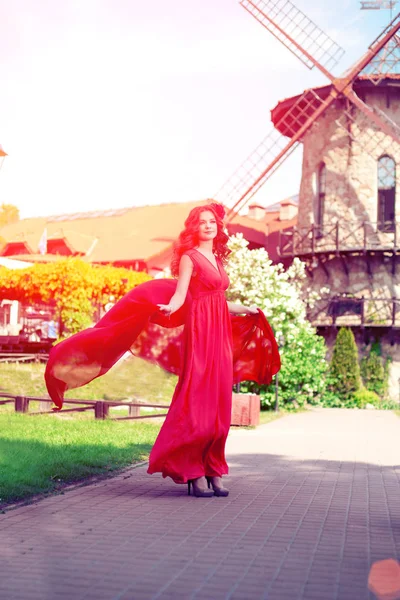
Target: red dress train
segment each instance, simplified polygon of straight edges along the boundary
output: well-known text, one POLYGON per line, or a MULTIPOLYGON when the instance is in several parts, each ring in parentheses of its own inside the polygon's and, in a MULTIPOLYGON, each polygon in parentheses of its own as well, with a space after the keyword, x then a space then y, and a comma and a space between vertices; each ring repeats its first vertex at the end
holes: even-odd
POLYGON ((65 391, 85 384, 108 371, 127 350, 137 355, 157 363, 169 371, 178 374, 179 378, 168 414, 150 455, 148 473, 160 472, 179 483, 205 475, 220 476, 228 472, 224 451, 231 415, 232 384, 244 380, 253 380, 261 384, 269 384, 273 376, 280 369, 280 358, 274 335, 261 310, 255 315, 235 316, 229 315, 225 294, 229 281, 221 262, 217 259, 218 269, 201 253, 194 249, 187 252, 193 263, 194 269, 184 306, 169 318, 160 313, 157 304, 168 304, 176 288, 176 280, 153 280, 139 285, 127 294, 93 327, 74 335, 57 345, 51 350, 45 373, 47 389, 57 408, 61 409, 65 391))

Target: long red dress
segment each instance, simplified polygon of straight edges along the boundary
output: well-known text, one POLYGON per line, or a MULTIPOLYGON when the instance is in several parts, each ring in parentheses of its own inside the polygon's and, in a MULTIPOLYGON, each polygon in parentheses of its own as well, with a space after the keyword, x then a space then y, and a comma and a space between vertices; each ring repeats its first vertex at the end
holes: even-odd
POLYGON ((233 344, 231 320, 224 293, 229 284, 229 279, 223 268, 222 263, 217 259, 218 270, 201 252, 194 249, 186 252, 193 263, 193 273, 189 287, 191 302, 187 312, 183 335, 182 366, 180 375, 168 414, 150 455, 148 473, 161 472, 164 477, 169 476, 177 483, 183 483, 202 476, 221 476, 229 472, 225 458, 224 450, 230 424, 233 377, 233 344))
POLYGON ((71 336, 51 349, 45 373, 45 380, 49 394, 58 409, 62 409, 65 391, 79 387, 106 373, 127 351, 160 365, 168 371, 180 375, 168 415, 150 455, 149 473, 160 472, 180 483, 204 475, 221 475, 227 473, 224 449, 230 421, 232 383, 249 380, 268 385, 280 367, 280 356, 273 332, 261 310, 252 315, 229 315, 224 293, 230 283, 221 263, 217 258, 218 269, 201 253, 193 249, 187 252, 194 264, 194 270, 184 305, 170 317, 163 316, 157 304, 168 304, 176 289, 177 281, 171 279, 153 280, 143 283, 130 291, 94 326, 71 336))

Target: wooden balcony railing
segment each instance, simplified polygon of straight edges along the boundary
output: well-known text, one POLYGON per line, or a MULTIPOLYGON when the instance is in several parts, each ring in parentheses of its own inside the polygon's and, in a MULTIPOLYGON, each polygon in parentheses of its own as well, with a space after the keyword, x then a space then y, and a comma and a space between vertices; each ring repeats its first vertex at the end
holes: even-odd
POLYGON ((308 228, 294 228, 280 232, 279 241, 279 252, 281 257, 312 255, 320 253, 359 252, 364 252, 376 250, 386 250, 397 251, 400 238, 400 221, 374 222, 367 221, 361 222, 348 222, 344 220, 333 224, 321 226, 312 225, 308 228))
POLYGON ((307 307, 307 317, 315 327, 337 326, 370 327, 400 328, 400 300, 393 298, 365 298, 343 297, 333 297, 322 299, 307 307))

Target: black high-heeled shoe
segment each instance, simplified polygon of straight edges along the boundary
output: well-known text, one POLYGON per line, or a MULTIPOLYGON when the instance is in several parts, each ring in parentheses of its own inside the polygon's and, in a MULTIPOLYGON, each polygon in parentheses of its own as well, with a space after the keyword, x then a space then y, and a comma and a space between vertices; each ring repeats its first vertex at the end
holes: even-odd
POLYGON ((194 480, 188 480, 188 495, 190 495, 192 488, 193 494, 196 497, 212 497, 214 494, 214 492, 210 490, 206 489, 201 489, 197 487, 194 483, 194 480))
POLYGON ((229 494, 229 490, 220 487, 215 485, 212 477, 206 476, 207 484, 208 484, 208 488, 212 488, 213 490, 214 495, 220 497, 227 497, 229 494))

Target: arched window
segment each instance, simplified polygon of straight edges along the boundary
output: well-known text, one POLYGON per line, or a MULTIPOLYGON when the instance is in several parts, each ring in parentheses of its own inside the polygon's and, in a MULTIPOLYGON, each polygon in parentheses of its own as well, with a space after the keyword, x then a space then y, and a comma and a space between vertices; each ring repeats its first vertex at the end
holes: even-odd
POLYGON ((318 168, 317 185, 317 190, 315 208, 315 226, 317 238, 323 236, 323 228, 324 210, 326 190, 326 167, 325 163, 321 163, 318 168))
POLYGON ((387 232, 393 232, 395 225, 395 206, 396 184, 396 167, 394 159, 388 155, 384 155, 378 159, 378 213, 377 217, 378 221, 378 229, 387 232))

